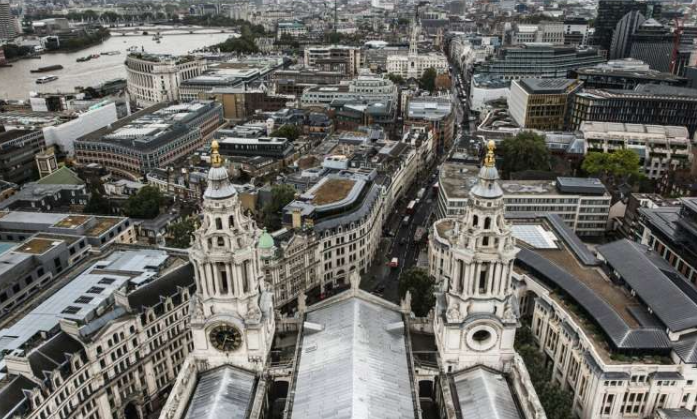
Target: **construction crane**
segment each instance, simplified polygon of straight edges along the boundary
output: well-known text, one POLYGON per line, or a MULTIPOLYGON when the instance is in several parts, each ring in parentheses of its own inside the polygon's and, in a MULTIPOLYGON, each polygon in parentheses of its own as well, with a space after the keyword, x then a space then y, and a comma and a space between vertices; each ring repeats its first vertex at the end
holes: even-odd
POLYGON ((675 22, 675 26, 673 43, 673 47, 670 64, 669 71, 673 74, 677 74, 678 66, 679 51, 680 47, 681 39, 683 33, 684 27, 682 21, 676 17, 675 22))

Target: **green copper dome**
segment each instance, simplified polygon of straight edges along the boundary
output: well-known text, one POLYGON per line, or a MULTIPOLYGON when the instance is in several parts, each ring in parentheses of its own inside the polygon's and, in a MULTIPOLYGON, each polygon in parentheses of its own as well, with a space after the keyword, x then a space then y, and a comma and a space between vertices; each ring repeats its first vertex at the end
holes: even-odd
POLYGON ((266 229, 264 229, 262 234, 259 240, 258 247, 261 249, 269 249, 274 247, 274 241, 272 236, 268 233, 266 229))

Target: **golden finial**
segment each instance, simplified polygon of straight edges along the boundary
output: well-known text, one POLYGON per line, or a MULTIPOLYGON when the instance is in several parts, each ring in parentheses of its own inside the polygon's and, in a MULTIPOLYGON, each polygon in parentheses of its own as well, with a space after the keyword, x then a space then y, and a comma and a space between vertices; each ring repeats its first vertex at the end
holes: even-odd
POLYGON ((485 166, 490 167, 494 167, 495 165, 495 156, 494 151, 496 147, 494 141, 490 140, 487 145, 488 149, 487 156, 486 154, 485 161, 485 166))
POLYGON ((218 151, 219 149, 219 144, 218 142, 214 140, 211 144, 211 166, 215 168, 221 167, 222 165, 222 159, 218 151))

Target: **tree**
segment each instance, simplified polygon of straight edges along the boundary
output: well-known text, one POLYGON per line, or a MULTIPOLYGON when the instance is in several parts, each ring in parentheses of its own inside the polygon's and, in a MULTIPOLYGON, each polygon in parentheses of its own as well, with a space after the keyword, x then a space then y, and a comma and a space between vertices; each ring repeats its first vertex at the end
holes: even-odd
POLYGON ((437 71, 432 67, 425 70, 419 80, 419 84, 421 88, 428 91, 432 93, 434 92, 436 86, 435 82, 437 75, 437 71))
POLYGON ((100 191, 96 191, 92 193, 90 198, 84 208, 83 213, 87 214, 102 215, 111 215, 112 213, 111 204, 110 206, 109 200, 104 197, 100 191))
POLYGON ((144 186, 134 195, 129 198, 123 207, 124 213, 129 217, 141 219, 152 219, 156 217, 160 214, 160 208, 164 201, 164 198, 160 191, 157 187, 149 186, 144 186))
POLYGON ((522 358, 525 364, 534 388, 543 407, 548 419, 568 419, 572 410, 573 394, 567 390, 564 390, 559 386, 551 381, 551 371, 546 365, 545 357, 539 350, 535 342, 530 328, 526 325, 517 330, 515 340, 515 348, 522 358))
POLYGON ((168 226, 167 231, 166 245, 169 247, 180 248, 186 248, 190 247, 193 232, 194 232, 197 227, 196 219, 193 217, 188 217, 168 226))
POLYGON ((119 14, 111 11, 107 11, 107 12, 102 13, 100 17, 103 21, 105 21, 113 23, 119 20, 120 16, 119 14))
POLYGON ((272 187, 271 192, 271 200, 266 204, 262 210, 263 214, 263 224, 268 230, 273 231, 280 229, 282 225, 281 214, 281 210, 295 198, 296 191, 292 186, 285 184, 277 184, 272 187))
POLYGON ((502 143, 500 148, 503 159, 502 169, 508 174, 525 170, 532 170, 549 171, 550 167, 550 154, 545 142, 544 136, 528 131, 523 131, 514 137, 506 138, 502 143))
POLYGON ((585 158, 582 164, 582 169, 587 173, 596 176, 600 176, 604 180, 608 180, 613 183, 620 183, 626 181, 630 176, 640 178, 640 158, 638 154, 632 150, 626 149, 622 149, 611 153, 606 153, 590 152, 585 158))
POLYGON ((428 274, 424 269, 418 268, 411 268, 402 272, 399 279, 399 290, 400 298, 404 298, 408 290, 411 294, 411 307, 416 316, 423 317, 427 315, 434 305, 435 301, 433 281, 429 278, 428 274))
POLYGON ((12 44, 6 44, 1 47, 3 51, 6 59, 11 59, 28 55, 34 52, 34 48, 27 46, 19 46, 12 44))
POLYGON ((400 85, 404 83, 404 79, 401 75, 392 73, 388 73, 386 77, 395 84, 398 85, 400 85))
POLYGON ((277 137, 286 138, 291 141, 295 141, 299 137, 301 133, 299 129, 296 125, 286 124, 275 130, 271 133, 271 137, 277 137))

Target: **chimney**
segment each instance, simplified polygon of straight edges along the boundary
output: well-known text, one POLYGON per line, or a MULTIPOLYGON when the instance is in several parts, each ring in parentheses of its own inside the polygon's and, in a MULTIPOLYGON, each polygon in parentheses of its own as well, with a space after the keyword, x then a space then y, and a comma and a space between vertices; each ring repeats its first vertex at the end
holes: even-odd
POLYGON ((298 229, 302 227, 302 223, 301 210, 297 208, 295 208, 294 210, 293 208, 292 219, 292 226, 294 229, 298 229))

